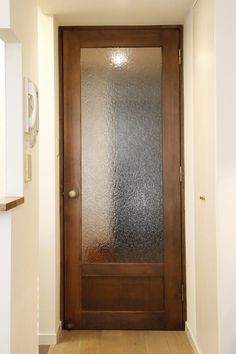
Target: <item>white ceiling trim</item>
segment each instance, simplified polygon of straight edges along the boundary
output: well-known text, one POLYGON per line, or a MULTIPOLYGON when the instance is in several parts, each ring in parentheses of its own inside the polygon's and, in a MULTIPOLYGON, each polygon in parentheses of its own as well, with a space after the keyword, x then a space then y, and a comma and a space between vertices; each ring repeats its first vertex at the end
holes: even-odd
POLYGON ((167 25, 182 24, 186 15, 193 4, 195 0, 112 0, 39 0, 39 5, 44 13, 50 15, 54 15, 60 25, 142 25, 167 25))

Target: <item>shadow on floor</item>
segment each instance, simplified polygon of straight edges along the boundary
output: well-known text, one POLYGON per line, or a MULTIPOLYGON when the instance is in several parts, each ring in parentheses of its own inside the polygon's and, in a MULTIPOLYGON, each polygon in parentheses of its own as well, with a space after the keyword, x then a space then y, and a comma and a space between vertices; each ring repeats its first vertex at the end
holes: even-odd
POLYGON ((39 348, 39 354, 47 354, 49 350, 50 347, 46 345, 40 345, 39 348))

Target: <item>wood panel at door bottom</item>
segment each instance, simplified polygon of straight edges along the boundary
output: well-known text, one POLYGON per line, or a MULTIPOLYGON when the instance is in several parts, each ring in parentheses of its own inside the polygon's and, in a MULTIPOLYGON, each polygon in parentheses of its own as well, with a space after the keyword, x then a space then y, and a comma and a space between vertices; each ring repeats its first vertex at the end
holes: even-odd
POLYGON ((97 311, 159 311, 164 310, 164 278, 158 277, 102 277, 96 276, 98 277, 82 277, 82 310, 97 311))
POLYGON ((122 328, 131 329, 165 328, 164 319, 164 277, 163 270, 164 268, 162 263, 139 264, 119 263, 108 263, 104 264, 82 264, 82 328, 93 329, 107 328, 120 329, 122 328))

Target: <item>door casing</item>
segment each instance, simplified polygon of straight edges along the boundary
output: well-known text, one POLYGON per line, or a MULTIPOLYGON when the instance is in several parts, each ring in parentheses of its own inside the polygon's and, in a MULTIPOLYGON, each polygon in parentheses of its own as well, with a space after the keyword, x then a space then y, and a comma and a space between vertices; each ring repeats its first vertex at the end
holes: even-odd
POLYGON ((182 282, 183 286, 182 290, 183 302, 183 330, 186 319, 186 306, 187 302, 186 295, 186 261, 185 238, 185 206, 184 202, 185 198, 184 179, 184 108, 183 68, 183 25, 160 26, 156 25, 154 26, 65 26, 59 27, 59 118, 60 150, 60 315, 63 327, 64 329, 65 307, 65 264, 64 241, 64 172, 63 174, 64 166, 64 120, 63 97, 63 92, 64 88, 63 83, 63 39, 62 41, 63 34, 63 30, 68 29, 86 30, 92 29, 96 30, 105 29, 117 30, 124 29, 168 29, 175 29, 179 30, 180 38, 180 51, 179 55, 180 61, 180 76, 179 80, 180 84, 180 95, 179 99, 180 105, 180 130, 181 160, 180 162, 182 179, 181 184, 181 230, 182 252, 182 282))

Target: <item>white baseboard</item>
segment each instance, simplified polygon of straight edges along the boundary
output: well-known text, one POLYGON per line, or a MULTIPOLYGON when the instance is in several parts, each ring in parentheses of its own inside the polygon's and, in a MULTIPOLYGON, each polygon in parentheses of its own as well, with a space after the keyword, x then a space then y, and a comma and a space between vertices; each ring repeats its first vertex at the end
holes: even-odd
POLYGON ((185 328, 186 334, 188 338, 193 350, 195 354, 201 354, 200 350, 199 349, 195 339, 194 338, 190 329, 187 322, 185 324, 185 328))
POLYGON ((62 330, 62 325, 60 321, 57 328, 57 331, 54 333, 39 333, 38 338, 39 336, 39 345, 53 345, 57 344, 62 330))

